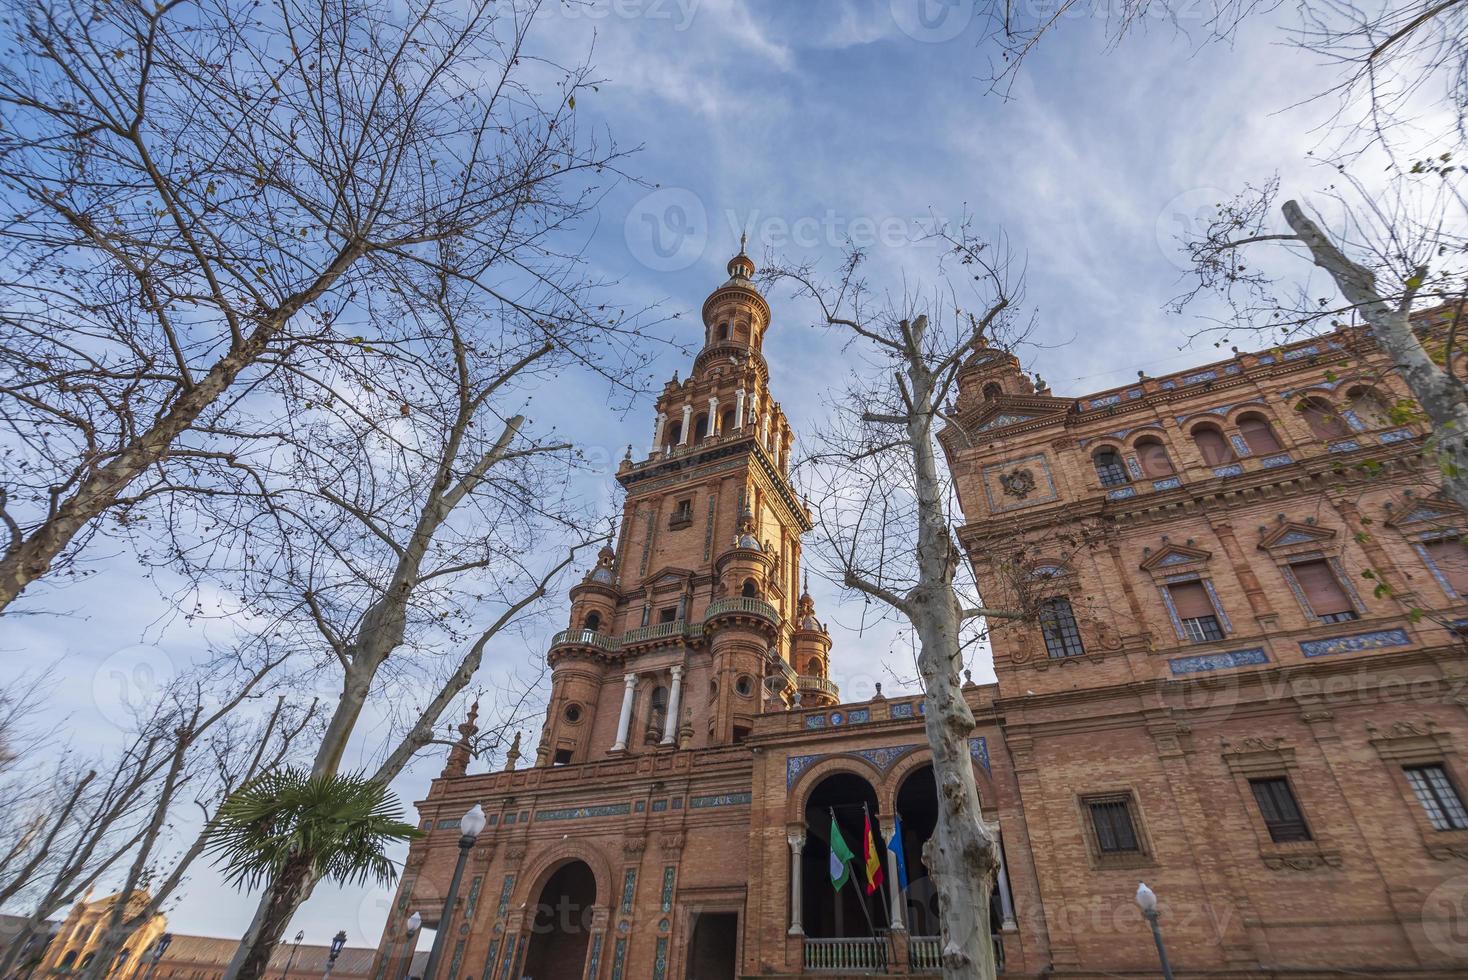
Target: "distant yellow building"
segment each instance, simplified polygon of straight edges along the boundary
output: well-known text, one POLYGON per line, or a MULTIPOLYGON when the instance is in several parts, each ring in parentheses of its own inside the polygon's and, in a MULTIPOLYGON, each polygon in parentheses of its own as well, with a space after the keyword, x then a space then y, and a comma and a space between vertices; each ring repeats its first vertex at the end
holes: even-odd
MULTIPOLYGON (((120 897, 115 894, 93 901, 87 896, 75 903, 45 952, 38 972, 42 975, 78 971, 90 965, 101 948, 106 925, 120 897)), ((166 918, 156 912, 130 933, 114 964, 105 976, 123 978, 139 975, 138 964, 166 929, 166 918)), ((129 898, 125 919, 137 916, 152 899, 146 892, 136 892, 129 898)))

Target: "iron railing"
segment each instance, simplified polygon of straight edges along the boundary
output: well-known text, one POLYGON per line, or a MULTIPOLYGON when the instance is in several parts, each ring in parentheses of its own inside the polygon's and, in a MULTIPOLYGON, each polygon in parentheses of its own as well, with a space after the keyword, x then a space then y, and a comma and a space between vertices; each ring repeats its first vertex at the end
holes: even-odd
POLYGON ((682 635, 685 628, 685 620, 677 620, 670 622, 651 625, 630 630, 623 634, 621 645, 625 646, 662 638, 682 635))
POLYGON ((888 941, 884 938, 863 937, 859 938, 806 938, 804 944, 804 968, 808 971, 839 971, 858 970, 887 971, 889 962, 888 941))

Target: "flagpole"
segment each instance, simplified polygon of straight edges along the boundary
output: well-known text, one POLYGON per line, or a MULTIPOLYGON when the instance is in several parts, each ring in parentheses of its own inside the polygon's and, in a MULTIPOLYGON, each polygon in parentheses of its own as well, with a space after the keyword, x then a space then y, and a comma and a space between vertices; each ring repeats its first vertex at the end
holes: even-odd
MULTIPOLYGON (((867 906, 866 897, 863 893, 859 885, 855 880, 855 874, 848 873, 847 877, 858 893, 859 904, 868 923, 869 931, 873 938, 877 937, 874 924, 867 906)), ((833 824, 837 823, 834 814, 834 808, 829 808, 833 824)))

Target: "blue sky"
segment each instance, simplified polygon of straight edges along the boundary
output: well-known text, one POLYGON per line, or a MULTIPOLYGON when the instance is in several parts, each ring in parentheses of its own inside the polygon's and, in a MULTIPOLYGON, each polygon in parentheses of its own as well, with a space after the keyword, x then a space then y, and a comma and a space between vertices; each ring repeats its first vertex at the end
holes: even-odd
MULTIPOLYGON (((621 306, 659 305, 688 344, 699 341, 698 309, 746 230, 756 259, 770 249, 790 260, 834 263, 848 234, 873 242, 872 275, 895 288, 931 279, 936 249, 912 241, 929 222, 972 212, 983 228, 1003 228, 1028 264, 1028 298, 1040 325, 1027 358, 1059 395, 1076 395, 1215 358, 1211 340, 1178 350, 1200 323, 1163 312, 1167 300, 1184 287, 1173 237, 1189 229, 1202 208, 1279 170, 1286 193, 1308 195, 1329 177, 1308 161, 1322 107, 1289 108, 1327 77, 1265 22, 1250 26, 1231 46, 1197 47, 1160 22, 1109 51, 1103 17, 1075 16, 1029 60, 1007 102, 988 91, 989 56, 963 3, 923 0, 596 0, 586 9, 547 4, 538 41, 546 52, 570 60, 590 47, 604 85, 577 98, 580 124, 606 128, 623 146, 643 146, 627 168, 645 183, 616 186, 601 203, 597 222, 582 229, 592 270, 615 280, 621 306)), ((124 555, 100 556, 101 573, 67 590, 35 589, 18 617, 7 617, 5 648, 57 679, 58 712, 76 745, 105 745, 118 736, 119 692, 140 670, 166 673, 204 647, 205 628, 177 619, 124 555)), ((839 388, 850 364, 837 339, 811 329, 812 309, 776 292, 774 325, 765 341, 774 393, 802 434, 822 417, 825 388, 839 388)), ((868 696, 873 682, 910 673, 908 653, 885 626, 864 629, 862 607, 818 585, 820 611, 837 633, 832 671, 849 699, 868 696)), ((554 423, 594 456, 614 464, 629 441, 643 451, 652 432, 648 401, 626 416, 605 409, 602 390, 569 386, 537 397, 540 424, 554 423)), ((353 944, 374 944, 386 914, 386 893, 322 889, 296 919, 312 943, 346 927, 353 944)), ((253 909, 253 898, 230 893, 202 863, 170 917, 174 931, 238 936, 253 909)), ((394 787, 405 800, 419 799, 442 760, 434 756, 413 767, 394 787)), ((544 649, 540 637, 491 650, 497 663, 518 666, 544 649)), ((656 378, 687 371, 687 359, 670 349, 657 364, 656 378)), ((587 492, 609 502, 610 473, 588 481, 587 492)), ((365 761, 375 744, 367 737, 347 764, 365 761)), ((563 617, 559 599, 545 633, 563 617)))

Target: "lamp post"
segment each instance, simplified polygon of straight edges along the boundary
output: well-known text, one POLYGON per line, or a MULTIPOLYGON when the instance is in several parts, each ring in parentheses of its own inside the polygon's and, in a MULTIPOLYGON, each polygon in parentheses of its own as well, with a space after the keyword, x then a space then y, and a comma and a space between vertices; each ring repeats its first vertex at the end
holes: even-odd
POLYGON ((1154 892, 1144 883, 1139 883, 1136 895, 1136 901, 1151 929, 1158 954, 1164 980, 1173 980, 1173 976, 1168 960, 1158 922, 1157 898, 1154 892))
POLYGON ((323 980, 329 980, 336 961, 346 943, 347 935, 344 929, 338 932, 331 941, 327 963, 323 976, 323 980))
POLYGON ((398 980, 407 980, 411 973, 411 966, 416 953, 416 937, 421 926, 422 918, 420 914, 415 911, 406 922, 407 932, 405 940, 406 950, 405 962, 398 980))
POLYGON ((461 837, 458 843, 459 853, 452 876, 428 961, 422 980, 434 980, 446 946, 457 893, 468 854, 486 824, 486 817, 480 805, 476 804, 472 809, 465 813, 460 822, 461 837))
POLYGON ((282 975, 282 980, 288 980, 291 968, 294 960, 304 936, 304 931, 300 929, 294 938, 294 944, 283 974, 282 975))
POLYGON ((149 960, 149 964, 142 980, 150 980, 157 965, 161 960, 173 938, 171 933, 164 933, 154 943, 149 960))

